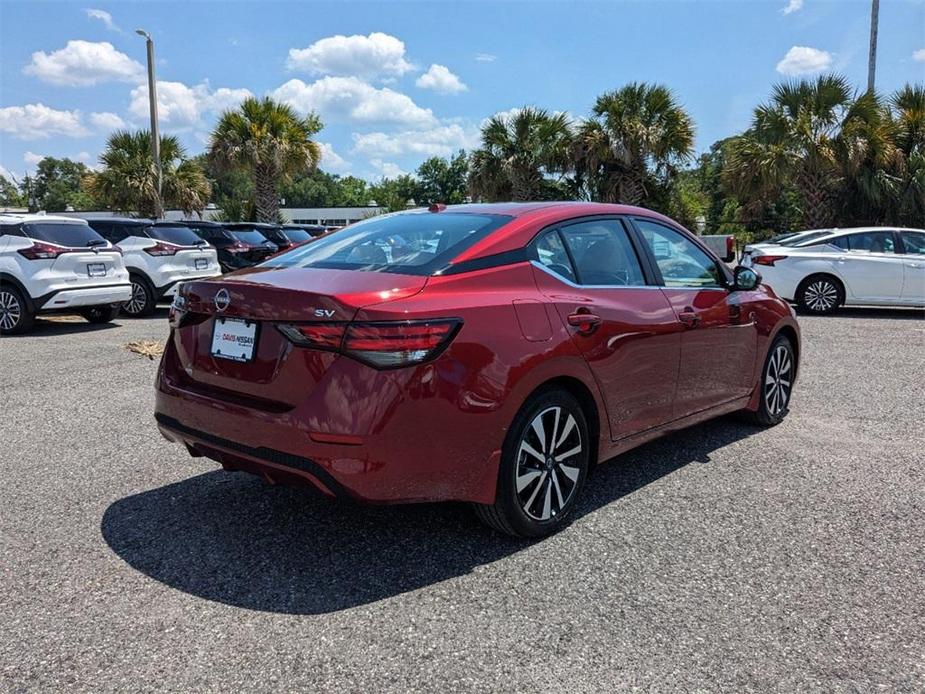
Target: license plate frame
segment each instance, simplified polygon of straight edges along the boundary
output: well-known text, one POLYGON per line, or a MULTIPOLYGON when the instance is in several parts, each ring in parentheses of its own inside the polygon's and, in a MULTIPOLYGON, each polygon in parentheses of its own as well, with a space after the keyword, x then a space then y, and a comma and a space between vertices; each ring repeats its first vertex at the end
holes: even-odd
POLYGON ((97 277, 105 277, 107 273, 106 267, 106 263, 87 263, 87 271, 88 277, 92 278, 97 277))
POLYGON ((252 362, 255 353, 258 335, 258 322, 246 319, 216 316, 213 322, 212 340, 210 348, 211 357, 243 363, 252 362))

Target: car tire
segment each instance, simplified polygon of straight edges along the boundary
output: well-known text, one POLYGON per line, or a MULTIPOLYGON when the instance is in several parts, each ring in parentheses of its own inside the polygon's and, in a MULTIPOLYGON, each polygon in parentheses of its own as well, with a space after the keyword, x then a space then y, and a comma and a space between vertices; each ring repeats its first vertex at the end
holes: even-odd
POLYGON ((131 317, 144 317, 152 315, 156 308, 156 299, 154 290, 150 283, 143 277, 139 275, 132 274, 130 277, 132 288, 132 296, 130 300, 122 304, 122 311, 131 317))
POLYGON ((796 301, 801 312, 816 315, 823 315, 832 313, 844 303, 845 293, 841 282, 831 275, 817 274, 805 278, 800 284, 796 292, 796 301))
POLYGON ((103 324, 112 322, 119 314, 122 308, 121 304, 107 304, 105 305, 93 306, 82 309, 80 313, 87 321, 93 324, 103 324))
POLYGON ((7 335, 23 333, 31 329, 34 323, 34 315, 20 290, 11 284, 5 282, 0 288, 0 334, 7 335))
POLYGON ((519 537, 540 537, 553 533, 563 525, 579 499, 589 471, 592 446, 585 414, 579 402, 568 392, 558 389, 541 392, 530 398, 516 415, 503 445, 494 504, 475 504, 475 512, 483 522, 500 532, 519 537))
POLYGON ((759 394, 759 405, 756 411, 746 410, 741 413, 745 419, 751 423, 766 427, 778 425, 788 415, 797 366, 796 356, 790 339, 783 335, 778 335, 772 343, 763 366, 758 384, 759 394))

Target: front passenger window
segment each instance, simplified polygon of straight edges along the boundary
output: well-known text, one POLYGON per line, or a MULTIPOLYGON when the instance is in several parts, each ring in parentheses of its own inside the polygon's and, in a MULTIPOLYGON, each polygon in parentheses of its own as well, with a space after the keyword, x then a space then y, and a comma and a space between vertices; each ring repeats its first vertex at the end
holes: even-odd
POLYGON ((716 262, 696 244, 679 232, 662 224, 636 217, 634 221, 653 256, 661 274, 665 286, 670 287, 717 288, 722 286, 716 262))

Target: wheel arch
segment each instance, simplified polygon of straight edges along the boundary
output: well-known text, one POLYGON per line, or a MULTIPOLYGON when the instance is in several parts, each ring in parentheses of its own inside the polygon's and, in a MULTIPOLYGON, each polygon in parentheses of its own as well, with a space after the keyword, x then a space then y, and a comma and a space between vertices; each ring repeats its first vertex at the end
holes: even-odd
POLYGON ((0 271, 0 284, 8 283, 15 287, 23 297, 29 310, 34 313, 36 311, 36 307, 32 298, 23 284, 14 276, 9 273, 0 271))
POLYGON ((521 408, 534 397, 543 392, 551 390, 564 390, 574 397, 582 408, 588 425, 591 448, 589 459, 592 465, 597 464, 600 447, 601 425, 600 408, 591 389, 581 380, 573 376, 563 375, 551 378, 543 382, 536 387, 525 397, 520 405, 521 408))

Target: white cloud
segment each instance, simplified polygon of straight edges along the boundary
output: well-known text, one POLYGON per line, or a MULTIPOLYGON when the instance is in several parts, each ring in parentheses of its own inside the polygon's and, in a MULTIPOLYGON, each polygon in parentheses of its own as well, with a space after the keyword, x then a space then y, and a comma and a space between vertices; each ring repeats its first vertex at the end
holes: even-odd
MULTIPOLYGON (((180 82, 162 81, 158 80, 157 87, 158 116, 160 121, 180 128, 198 125, 204 113, 218 113, 227 109, 233 108, 245 98, 253 95, 248 89, 220 88, 212 91, 208 83, 204 82, 192 87, 180 82)), ((129 113, 139 119, 149 118, 149 99, 147 85, 142 84, 132 90, 129 113)))
POLYGON ((407 174, 407 172, 402 169, 396 163, 383 161, 379 159, 373 159, 369 162, 375 169, 380 176, 387 178, 394 178, 407 174))
POLYGON ((115 49, 110 42, 91 42, 80 40, 69 40, 66 47, 48 54, 41 51, 32 53, 32 62, 24 68, 24 72, 52 84, 67 86, 89 86, 110 81, 139 82, 143 79, 144 69, 141 64, 115 49))
POLYGON ((787 15, 801 10, 803 8, 804 0, 789 0, 788 4, 781 10, 783 14, 787 15))
POLYGON ((477 53, 475 56, 475 60, 478 62, 494 62, 497 58, 497 56, 492 54, 486 53, 477 53))
POLYGON ((94 19, 101 21, 107 29, 112 31, 121 32, 121 30, 114 22, 110 13, 106 11, 98 9, 86 9, 85 11, 88 17, 94 19))
POLYGON ((828 69, 832 64, 833 58, 832 54, 826 51, 814 48, 801 46, 793 46, 776 66, 777 72, 786 75, 800 75, 818 72, 828 69))
POLYGON ((38 103, 21 106, 15 106, 0 108, 0 132, 8 133, 17 138, 25 140, 46 139, 52 136, 58 135, 70 137, 82 137, 90 134, 88 129, 82 124, 80 112, 76 110, 70 111, 57 110, 38 103))
POLYGON ((453 73, 445 66, 437 64, 432 64, 429 69, 416 80, 416 86, 423 89, 430 89, 443 94, 453 94, 469 90, 468 87, 453 73))
POLYGON ((338 154, 329 143, 319 142, 322 150, 322 156, 320 164, 320 168, 331 173, 345 174, 350 172, 351 164, 338 154))
POLYGON ((925 62, 925 47, 914 51, 912 55, 913 60, 920 62, 925 62))
POLYGON ((107 112, 95 112, 90 114, 89 119, 92 125, 102 131, 107 132, 126 128, 126 125, 123 119, 115 113, 107 112))
POLYGON ((422 156, 449 156, 461 149, 471 149, 479 144, 479 130, 474 127, 465 128, 458 124, 448 124, 425 130, 407 131, 389 134, 382 132, 376 132, 361 134, 353 133, 354 146, 353 152, 369 157, 393 157, 411 154, 422 156))
POLYGON ((303 49, 290 49, 287 61, 287 67, 292 70, 304 71, 315 75, 353 76, 368 79, 385 76, 400 76, 413 69, 413 65, 405 59, 405 44, 395 37, 381 32, 374 32, 367 36, 355 35, 350 36, 338 35, 324 38, 303 49))
POLYGON ((37 154, 30 151, 26 151, 23 156, 23 160, 27 165, 31 166, 35 166, 46 157, 43 155, 37 154))
POLYGON ((334 121, 345 118, 358 122, 403 124, 411 127, 435 124, 436 120, 431 110, 419 107, 406 95, 388 88, 376 88, 355 77, 325 77, 309 85, 298 79, 292 79, 270 93, 273 98, 288 104, 300 112, 316 111, 324 118, 334 121))

